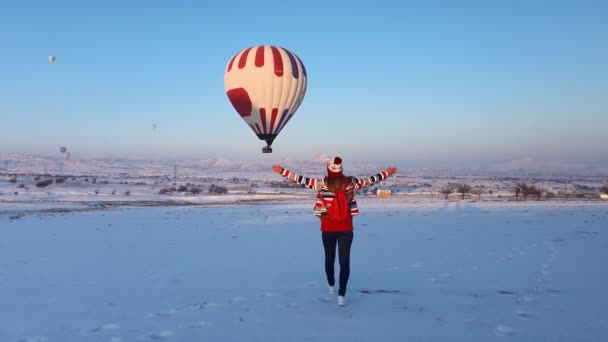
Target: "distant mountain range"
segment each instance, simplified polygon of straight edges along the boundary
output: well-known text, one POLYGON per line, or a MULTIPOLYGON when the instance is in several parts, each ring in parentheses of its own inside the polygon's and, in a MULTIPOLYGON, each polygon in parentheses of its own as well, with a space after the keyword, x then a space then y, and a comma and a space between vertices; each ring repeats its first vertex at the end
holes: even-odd
POLYGON ((529 157, 524 157, 480 167, 479 170, 494 172, 516 174, 547 175, 584 175, 589 176, 594 175, 599 176, 604 175, 608 175, 608 167, 590 166, 591 165, 551 161, 544 161, 529 157))
MULTIPOLYGON (((0 173, 6 173, 6 169, 11 173, 43 173, 71 175, 128 176, 172 177, 176 174, 185 177, 216 177, 220 175, 234 177, 256 179, 272 179, 271 163, 244 161, 233 161, 220 156, 204 160, 180 160, 176 161, 144 159, 108 159, 104 158, 90 159, 74 158, 67 160, 60 158, 48 158, 28 155, 10 154, 0 154, 0 173)), ((495 174, 519 176, 562 176, 567 175, 608 177, 608 168, 596 167, 580 164, 536 160, 532 158, 518 158, 513 160, 477 167, 473 167, 436 170, 432 169, 416 170, 409 169, 408 172, 414 172, 420 175, 437 171, 443 174, 451 172, 461 175, 466 174, 495 174)), ((330 159, 327 155, 319 154, 305 160, 295 160, 285 159, 280 162, 282 166, 313 177, 321 177, 325 172, 325 165, 330 159)), ((370 163, 348 163, 345 167, 345 173, 356 176, 368 175, 376 172, 387 166, 370 163)))

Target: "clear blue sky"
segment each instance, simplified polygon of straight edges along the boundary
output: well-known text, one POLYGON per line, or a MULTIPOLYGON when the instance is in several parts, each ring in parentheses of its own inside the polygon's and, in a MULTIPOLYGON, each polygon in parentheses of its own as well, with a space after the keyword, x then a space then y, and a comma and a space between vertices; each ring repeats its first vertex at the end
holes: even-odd
POLYGON ((342 155, 346 160, 395 161, 407 166, 500 161, 522 156, 571 162, 608 163, 608 1, 275 1, 188 1, 4 1, 0 13, 0 152, 59 156, 58 146, 67 146, 75 159, 98 156, 202 159, 217 156, 233 159, 278 161, 283 158, 302 159, 321 153, 342 155), (262 44, 282 46, 298 54, 308 70, 308 90, 301 107, 273 144, 275 154, 261 155, 261 142, 228 103, 223 84, 224 68, 234 54, 245 47, 262 44), (54 65, 46 61, 49 54, 58 57, 54 65))

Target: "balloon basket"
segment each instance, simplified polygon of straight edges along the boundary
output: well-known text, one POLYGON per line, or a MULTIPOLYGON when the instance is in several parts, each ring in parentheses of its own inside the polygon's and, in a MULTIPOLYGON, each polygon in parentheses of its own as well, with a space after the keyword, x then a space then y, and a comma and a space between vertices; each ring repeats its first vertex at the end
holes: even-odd
POLYGON ((272 148, 269 146, 265 146, 267 147, 263 147, 262 152, 265 153, 272 153, 272 148))

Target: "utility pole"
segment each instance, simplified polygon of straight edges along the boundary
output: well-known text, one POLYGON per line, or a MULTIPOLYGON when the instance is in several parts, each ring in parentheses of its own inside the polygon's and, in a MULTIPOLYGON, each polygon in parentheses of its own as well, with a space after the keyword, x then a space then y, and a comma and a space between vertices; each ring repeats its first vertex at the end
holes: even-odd
POLYGON ((174 165, 174 180, 177 180, 177 175, 178 171, 177 169, 177 165, 174 165))

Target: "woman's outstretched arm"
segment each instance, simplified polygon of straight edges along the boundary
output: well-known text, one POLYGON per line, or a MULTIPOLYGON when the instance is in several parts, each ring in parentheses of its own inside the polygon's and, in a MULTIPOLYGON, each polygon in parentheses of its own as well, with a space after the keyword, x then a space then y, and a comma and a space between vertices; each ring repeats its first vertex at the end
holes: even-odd
POLYGON ((292 181, 305 187, 310 189, 314 189, 318 190, 322 187, 323 181, 322 179, 317 179, 305 177, 286 169, 279 165, 273 165, 272 168, 273 171, 292 181))
POLYGON ((376 183, 384 180, 390 176, 396 173, 397 169, 393 166, 389 166, 386 170, 381 172, 375 175, 365 178, 355 178, 355 190, 363 188, 368 187, 376 183))

